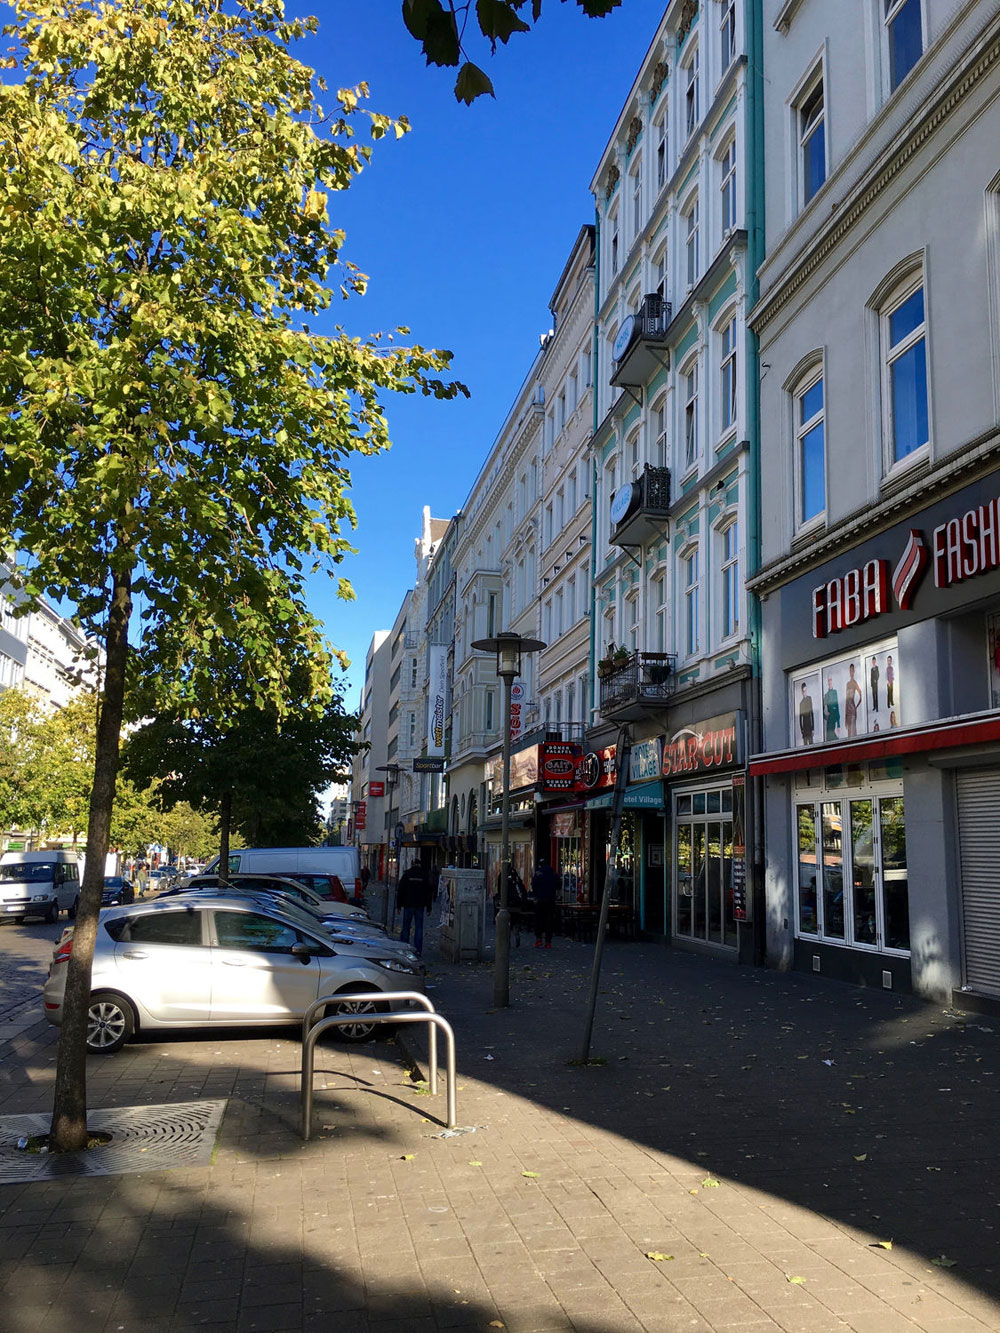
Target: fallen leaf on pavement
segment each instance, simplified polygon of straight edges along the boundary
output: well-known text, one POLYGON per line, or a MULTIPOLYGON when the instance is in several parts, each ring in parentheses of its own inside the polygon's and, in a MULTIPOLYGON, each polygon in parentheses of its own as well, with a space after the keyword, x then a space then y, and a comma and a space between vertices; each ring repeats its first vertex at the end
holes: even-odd
POLYGON ((656 1251, 646 1251, 646 1257, 655 1262, 673 1261, 674 1256, 656 1251))
POLYGON ((709 1177, 702 1181, 702 1186, 706 1188, 715 1188, 719 1187, 720 1182, 716 1179, 709 1177))
POLYGON ((526 1178, 539 1178, 539 1173, 531 1171, 522 1171, 522 1176, 526 1178))
POLYGON ((786 1281, 791 1284, 798 1285, 803 1285, 806 1283, 806 1279, 801 1276, 790 1276, 786 1275, 786 1281))
POLYGON ((859 1163, 863 1162, 867 1160, 867 1153, 862 1154, 854 1156, 854 1160, 859 1163))
POLYGON ((948 1268, 956 1266, 957 1261, 951 1259, 944 1255, 942 1255, 931 1260, 932 1264, 939 1267, 948 1268))
POLYGON ((893 1247, 893 1242, 890 1240, 881 1240, 876 1242, 876 1246, 887 1250, 891 1251, 893 1247))

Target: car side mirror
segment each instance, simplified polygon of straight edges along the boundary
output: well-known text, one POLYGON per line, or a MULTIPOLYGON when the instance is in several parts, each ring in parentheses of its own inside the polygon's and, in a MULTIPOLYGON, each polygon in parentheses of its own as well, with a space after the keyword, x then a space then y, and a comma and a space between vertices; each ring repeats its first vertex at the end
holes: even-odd
POLYGON ((291 947, 291 954, 306 966, 314 957, 329 957, 334 955, 334 950, 325 945, 317 943, 304 943, 300 942, 291 947))

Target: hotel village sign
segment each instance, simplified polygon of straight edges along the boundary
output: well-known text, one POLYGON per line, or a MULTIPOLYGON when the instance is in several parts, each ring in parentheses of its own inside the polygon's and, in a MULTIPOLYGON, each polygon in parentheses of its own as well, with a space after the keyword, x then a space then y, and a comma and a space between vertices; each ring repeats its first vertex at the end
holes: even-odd
POLYGON ((935 587, 943 589, 1000 568, 1000 497, 965 512, 960 518, 950 518, 933 529, 929 550, 921 530, 909 529, 908 541, 890 577, 888 560, 875 558, 812 589, 812 637, 821 639, 891 611, 889 589, 899 609, 907 612, 931 562, 933 566, 935 587))

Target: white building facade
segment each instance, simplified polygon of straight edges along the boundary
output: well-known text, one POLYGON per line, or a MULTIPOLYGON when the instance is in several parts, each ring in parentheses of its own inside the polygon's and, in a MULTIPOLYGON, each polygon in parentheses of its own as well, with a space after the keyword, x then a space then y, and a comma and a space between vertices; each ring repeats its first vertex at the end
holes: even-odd
POLYGON ((764 5, 765 115, 768 250, 752 324, 760 340, 762 412, 762 570, 752 585, 763 601, 764 741, 751 766, 766 792, 767 946, 771 962, 949 1001, 1000 1000, 1000 909, 992 846, 1000 802, 1000 244, 1000 11, 996 4, 931 0, 869 0, 860 7, 774 0, 764 5))

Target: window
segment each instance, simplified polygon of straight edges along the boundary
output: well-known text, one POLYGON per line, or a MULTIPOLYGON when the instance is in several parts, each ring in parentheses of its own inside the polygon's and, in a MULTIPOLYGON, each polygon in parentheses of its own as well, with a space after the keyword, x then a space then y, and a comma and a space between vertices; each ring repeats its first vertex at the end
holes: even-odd
POLYGON ((801 201, 803 205, 809 202, 826 180, 825 122, 825 107, 823 81, 821 72, 796 108, 801 182, 801 201))
POLYGON ((583 381, 584 387, 590 387, 592 383, 592 354, 589 348, 585 348, 582 353, 582 361, 583 381))
POLYGON ((684 557, 682 563, 684 586, 684 639, 685 651, 688 656, 694 656, 699 649, 700 590, 699 577, 699 554, 696 547, 684 557))
POLYGON ((721 0, 720 9, 720 37, 721 71, 725 71, 735 57, 736 49, 735 10, 735 0, 721 0))
POLYGON ((642 222, 641 159, 637 159, 630 173, 631 201, 632 206, 631 229, 631 239, 634 240, 641 232, 642 222))
POLYGON ((721 218, 721 229, 723 235, 735 228, 737 219, 736 202, 736 149, 735 138, 732 138, 719 159, 720 169, 721 218))
POLYGON ((666 247, 664 247, 653 261, 652 270, 652 291, 666 301, 667 295, 667 264, 666 247))
POLYGON ((487 626, 486 637, 493 637, 497 631, 497 594, 492 592, 488 594, 487 605, 487 626))
POLYGON ((571 414, 574 411, 579 401, 579 379, 577 370, 574 369, 570 375, 568 385, 568 409, 571 414))
POLYGON ((543 546, 547 547, 553 542, 554 528, 554 518, 553 505, 551 502, 545 506, 543 522, 543 546))
POLYGON ((697 462, 698 454, 698 373, 697 362, 693 362, 684 376, 685 405, 684 412, 685 469, 691 468, 697 462))
POLYGON ((139 915, 128 918, 128 940, 148 944, 152 943, 176 946, 202 946, 201 914, 190 909, 181 911, 139 915))
POLYGON ((651 460, 654 466, 662 468, 667 466, 666 411, 666 397, 662 395, 652 408, 652 424, 653 446, 651 452, 651 460))
POLYGON ((566 692, 566 715, 568 723, 575 721, 575 688, 572 682, 567 685, 566 692))
POLYGON ((663 188, 666 182, 668 171, 668 120, 666 108, 654 124, 655 162, 655 178, 657 193, 663 188))
POLYGON ((740 620, 739 611, 740 584, 739 579, 738 525, 735 520, 721 532, 721 550, 722 638, 728 638, 738 632, 740 620))
POLYGON ((651 584, 650 610, 652 619, 650 639, 653 652, 668 652, 668 629, 666 621, 666 574, 662 571, 652 577, 651 584))
POLYGON ((560 432, 565 426, 567 413, 566 406, 566 396, 565 389, 559 393, 557 403, 557 426, 560 432))
POLYGON ((896 463, 927 443, 929 438, 928 418, 924 291, 922 283, 901 295, 886 310, 882 318, 883 342, 885 350, 885 372, 884 389, 888 411, 889 466, 896 463))
POLYGON ((415 745, 416 741, 416 729, 417 725, 415 713, 408 713, 408 742, 411 747, 415 745))
POLYGON ((922 53, 922 25, 920 7, 920 0, 883 0, 888 57, 889 90, 894 91, 918 61, 922 53))
POLYGON ((691 138, 699 122, 699 52, 696 45, 684 65, 685 92, 684 96, 686 137, 691 138))
POLYGON ((495 728, 495 691, 487 691, 484 696, 484 712, 485 730, 491 733, 495 728))
POLYGON ((627 629, 627 648, 633 653, 638 651, 639 607, 637 590, 633 589, 627 598, 625 606, 627 629))
POLYGON ((220 947, 267 953, 288 953, 294 945, 303 939, 297 931, 285 923, 266 917, 244 912, 233 912, 216 910, 214 914, 216 938, 220 947))
POLYGON ((825 511, 825 435, 823 379, 821 375, 795 396, 796 454, 796 469, 798 477, 797 524, 808 523, 825 511))
POLYGON ((686 281, 689 288, 693 287, 697 281, 699 270, 699 206, 696 192, 689 202, 684 214, 685 227, 686 281))
POLYGON ((634 480, 638 477, 640 469, 640 456, 639 445, 640 433, 637 426, 634 431, 630 434, 626 442, 625 457, 626 476, 634 480))
POLYGON ((736 316, 732 316, 721 331, 720 396, 721 428, 724 432, 736 423, 736 391, 737 387, 736 364, 736 316))
POLYGON ((577 505, 577 472, 575 467, 570 473, 567 479, 566 488, 566 511, 568 518, 576 513, 577 505))
POLYGON ((414 656, 411 660, 410 682, 411 688, 416 688, 418 681, 418 659, 414 656))
POLYGON ((609 218, 610 226, 609 246, 610 256, 610 268, 612 276, 618 274, 619 264, 619 225, 617 209, 609 218))
POLYGON ((567 580, 566 589, 567 629, 576 622, 576 582, 575 575, 570 575, 567 580))

